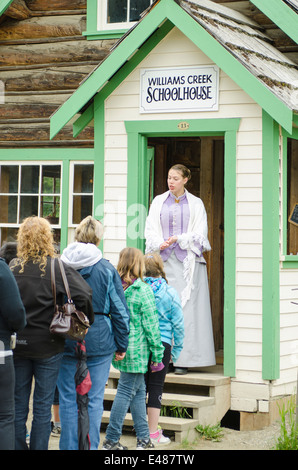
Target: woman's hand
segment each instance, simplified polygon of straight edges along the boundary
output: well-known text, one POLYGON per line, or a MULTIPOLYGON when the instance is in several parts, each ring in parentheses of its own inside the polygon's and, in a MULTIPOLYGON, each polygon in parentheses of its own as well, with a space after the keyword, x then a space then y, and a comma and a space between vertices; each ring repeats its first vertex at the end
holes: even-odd
POLYGON ((174 236, 170 237, 166 240, 160 245, 160 249, 161 251, 167 248, 173 244, 173 243, 177 242, 178 238, 178 236, 174 236))
POLYGON ((168 245, 171 245, 176 242, 178 241, 178 236, 173 236, 171 237, 166 241, 170 244, 168 245))
POLYGON ((169 245, 168 241, 164 241, 160 246, 160 251, 161 251, 169 247, 169 245))

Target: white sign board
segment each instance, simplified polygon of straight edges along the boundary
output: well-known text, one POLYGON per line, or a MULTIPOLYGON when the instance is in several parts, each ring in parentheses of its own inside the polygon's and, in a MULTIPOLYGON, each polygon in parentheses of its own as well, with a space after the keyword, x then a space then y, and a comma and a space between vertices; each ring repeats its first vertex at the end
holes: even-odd
POLYGON ((219 68, 216 66, 196 66, 194 67, 164 68, 148 69, 141 69, 140 74, 140 113, 184 112, 207 111, 218 111, 219 82, 219 68))

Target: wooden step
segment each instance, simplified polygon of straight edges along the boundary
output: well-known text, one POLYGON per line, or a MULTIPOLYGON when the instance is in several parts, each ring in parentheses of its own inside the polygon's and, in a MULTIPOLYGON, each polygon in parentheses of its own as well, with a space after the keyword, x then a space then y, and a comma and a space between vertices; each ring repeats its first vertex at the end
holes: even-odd
MULTIPOLYGON (((161 416, 159 420, 159 425, 164 429, 175 433, 175 441, 181 443, 185 437, 190 442, 197 437, 197 432, 194 428, 199 424, 204 426, 209 425, 216 425, 223 417, 230 408, 230 378, 223 375, 223 366, 214 366, 209 368, 205 368, 201 370, 189 370, 187 374, 183 375, 177 375, 173 373, 167 373, 165 380, 165 387, 162 396, 162 405, 170 407, 180 407, 183 409, 192 409, 192 419, 176 417, 161 416)), ((106 403, 114 400, 116 394, 117 384, 120 376, 120 372, 112 367, 110 371, 109 378, 104 397, 106 403)), ((131 415, 127 414, 124 425, 133 426, 131 415)), ((108 423, 110 412, 105 410, 103 419, 103 423, 108 423)))
POLYGON ((173 383, 189 385, 193 385, 211 387, 228 384, 230 383, 230 377, 226 377, 222 375, 214 373, 206 372, 202 372, 197 371, 193 372, 189 372, 184 375, 179 375, 172 373, 168 373, 165 379, 165 383, 173 383))
MULTIPOLYGON (((166 374, 165 383, 170 383, 190 385, 194 385, 210 387, 214 387, 216 386, 230 384, 230 377, 227 377, 220 373, 220 368, 214 367, 207 370, 201 371, 190 371, 184 375, 179 375, 172 373, 166 374)), ((110 371, 109 378, 114 379, 119 379, 120 372, 112 367, 110 371)))
MULTIPOLYGON (((179 442, 181 443, 184 438, 193 438, 196 434, 195 427, 199 424, 199 420, 195 419, 189 419, 169 417, 165 417, 161 416, 159 419, 159 424, 162 429, 174 432, 175 434, 175 442, 179 442)), ((125 426, 133 427, 133 421, 131 413, 127 413, 124 422, 125 426)), ((109 423, 110 415, 110 411, 104 410, 102 418, 102 423, 107 424, 109 423)))
MULTIPOLYGON (((212 397, 209 397, 192 395, 169 393, 163 393, 162 398, 162 405, 167 406, 179 405, 179 406, 187 408, 197 408, 205 406, 210 406, 214 404, 216 400, 212 397)), ((116 395, 117 389, 106 388, 104 394, 104 400, 113 401, 116 395)))

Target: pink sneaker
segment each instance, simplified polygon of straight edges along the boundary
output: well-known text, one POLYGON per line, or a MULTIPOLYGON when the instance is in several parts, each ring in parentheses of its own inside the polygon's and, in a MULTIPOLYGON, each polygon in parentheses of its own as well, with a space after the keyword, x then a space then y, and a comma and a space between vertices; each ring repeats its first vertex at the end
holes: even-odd
POLYGON ((156 446, 161 445, 167 445, 171 443, 171 442, 170 438, 164 436, 162 430, 163 429, 158 429, 155 433, 151 434, 150 435, 151 442, 156 446))

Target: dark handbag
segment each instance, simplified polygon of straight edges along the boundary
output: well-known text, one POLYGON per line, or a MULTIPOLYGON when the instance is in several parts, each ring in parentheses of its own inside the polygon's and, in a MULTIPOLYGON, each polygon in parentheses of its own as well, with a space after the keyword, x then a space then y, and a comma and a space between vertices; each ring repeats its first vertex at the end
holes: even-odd
POLYGON ((80 341, 84 340, 84 338, 90 325, 88 318, 82 311, 77 310, 71 298, 69 287, 67 279, 62 261, 58 257, 58 261, 68 300, 64 305, 60 306, 56 304, 56 293, 55 270, 55 259, 51 258, 51 281, 55 308, 54 315, 50 327, 50 333, 58 335, 73 340, 80 341))

